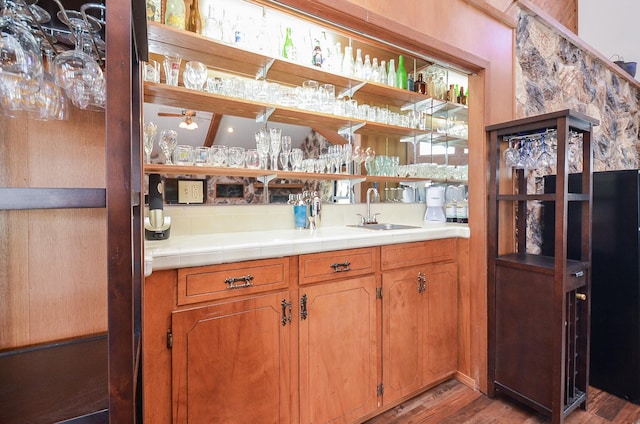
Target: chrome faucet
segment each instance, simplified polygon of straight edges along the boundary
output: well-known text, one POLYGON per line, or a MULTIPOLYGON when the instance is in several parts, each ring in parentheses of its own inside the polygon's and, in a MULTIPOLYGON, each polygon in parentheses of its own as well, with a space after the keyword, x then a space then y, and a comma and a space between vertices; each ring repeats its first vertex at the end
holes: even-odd
POLYGON ((378 213, 371 215, 371 193, 374 193, 374 196, 378 196, 378 190, 373 187, 368 189, 366 194, 367 208, 367 215, 366 217, 359 214, 361 217, 361 225, 372 224, 377 224, 377 217, 378 213))

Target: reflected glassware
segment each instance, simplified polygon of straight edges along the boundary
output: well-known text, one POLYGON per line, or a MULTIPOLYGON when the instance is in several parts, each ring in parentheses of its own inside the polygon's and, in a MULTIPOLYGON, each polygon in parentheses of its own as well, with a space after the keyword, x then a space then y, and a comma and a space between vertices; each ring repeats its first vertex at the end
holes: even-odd
POLYGON ((270 128, 270 144, 271 166, 271 170, 278 170, 278 157, 281 147, 281 128, 270 128))
POLYGON ((160 82, 160 65, 157 61, 150 59, 149 61, 144 63, 144 80, 149 82, 158 83, 160 82))
POLYGON ((293 170, 294 171, 301 171, 302 163, 304 155, 302 149, 298 148, 294 148, 291 150, 290 159, 293 170))
POLYGON ((153 150, 154 142, 157 132, 157 126, 154 122, 150 121, 144 123, 143 128, 143 145, 147 164, 151 163, 151 154, 153 150))
POLYGON ((165 80, 166 84, 174 86, 178 86, 179 71, 182 59, 178 54, 171 53, 169 54, 165 54, 164 60, 165 80))
POLYGON ((353 145, 351 144, 346 144, 342 146, 342 161, 345 165, 345 172, 348 174, 353 174, 353 145))
POLYGON ((190 61, 186 63, 185 68, 183 75, 183 79, 185 87, 191 89, 202 91, 205 83, 207 79, 207 67, 203 63, 195 61, 190 61))
POLYGON ((283 171, 284 170, 288 170, 289 160, 289 154, 282 152, 279 155, 280 163, 283 171))
POLYGON ((353 148, 352 159, 354 163, 354 170, 356 175, 360 175, 361 173, 361 165, 364 161, 364 152, 361 146, 358 145, 353 148))
POLYGON ((365 157, 364 161, 366 170, 368 175, 375 175, 374 164, 375 157, 376 155, 375 150, 369 147, 367 147, 365 151, 365 157))
POLYGON ((177 132, 174 130, 162 130, 160 135, 159 146, 164 154, 165 160, 165 164, 173 164, 172 159, 172 154, 177 145, 177 132))

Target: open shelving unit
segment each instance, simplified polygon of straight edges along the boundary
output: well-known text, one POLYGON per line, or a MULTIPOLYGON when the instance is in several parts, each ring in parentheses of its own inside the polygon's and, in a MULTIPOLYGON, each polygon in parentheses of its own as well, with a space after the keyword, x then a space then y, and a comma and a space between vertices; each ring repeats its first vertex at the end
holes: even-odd
POLYGON ((599 122, 577 111, 565 110, 487 127, 490 162, 488 228, 489 396, 500 391, 550 416, 554 424, 560 424, 576 407, 586 408, 588 386, 590 294, 592 171, 592 149, 591 130, 599 122), (557 131, 557 174, 554 194, 527 193, 529 170, 507 168, 501 157, 509 138, 538 134, 549 129, 557 131), (554 257, 530 253, 527 239, 528 203, 543 201, 549 206, 544 211, 555 215, 554 257), (580 192, 568 192, 569 161, 568 148, 570 132, 576 132, 582 139, 582 179, 580 192), (568 202, 577 202, 581 207, 580 234, 568 234, 568 202), (567 258, 567 237, 580 237, 581 249, 579 259, 567 258))

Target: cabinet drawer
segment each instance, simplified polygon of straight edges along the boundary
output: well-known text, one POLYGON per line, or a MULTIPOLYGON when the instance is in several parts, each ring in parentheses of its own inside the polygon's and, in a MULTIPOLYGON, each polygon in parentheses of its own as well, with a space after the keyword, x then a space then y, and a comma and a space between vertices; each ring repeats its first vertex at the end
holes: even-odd
POLYGON ((306 284, 337 279, 367 274, 375 272, 377 265, 376 261, 378 248, 364 248, 358 249, 345 250, 303 255, 299 256, 299 284, 306 284))
POLYGON ((225 298, 242 295, 259 293, 277 289, 287 288, 289 283, 289 258, 278 258, 208 266, 178 269, 178 286, 177 301, 178 305, 183 305, 225 298))
POLYGON ((391 245, 381 246, 381 267, 383 271, 387 270, 403 268, 411 266, 429 263, 453 261, 456 256, 456 246, 455 239, 442 239, 391 245))

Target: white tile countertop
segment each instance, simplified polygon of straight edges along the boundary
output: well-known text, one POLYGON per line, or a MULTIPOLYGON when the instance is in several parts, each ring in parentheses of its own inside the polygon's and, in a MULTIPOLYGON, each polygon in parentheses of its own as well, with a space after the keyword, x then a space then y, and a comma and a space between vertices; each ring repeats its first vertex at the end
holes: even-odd
POLYGON ((469 238, 469 226, 462 224, 455 224, 422 222, 417 228, 385 230, 373 230, 342 225, 322 227, 314 230, 277 229, 260 231, 215 233, 172 236, 165 241, 145 241, 145 276, 149 275, 155 270, 172 269, 257 259, 270 258, 345 249, 457 237, 469 238))

